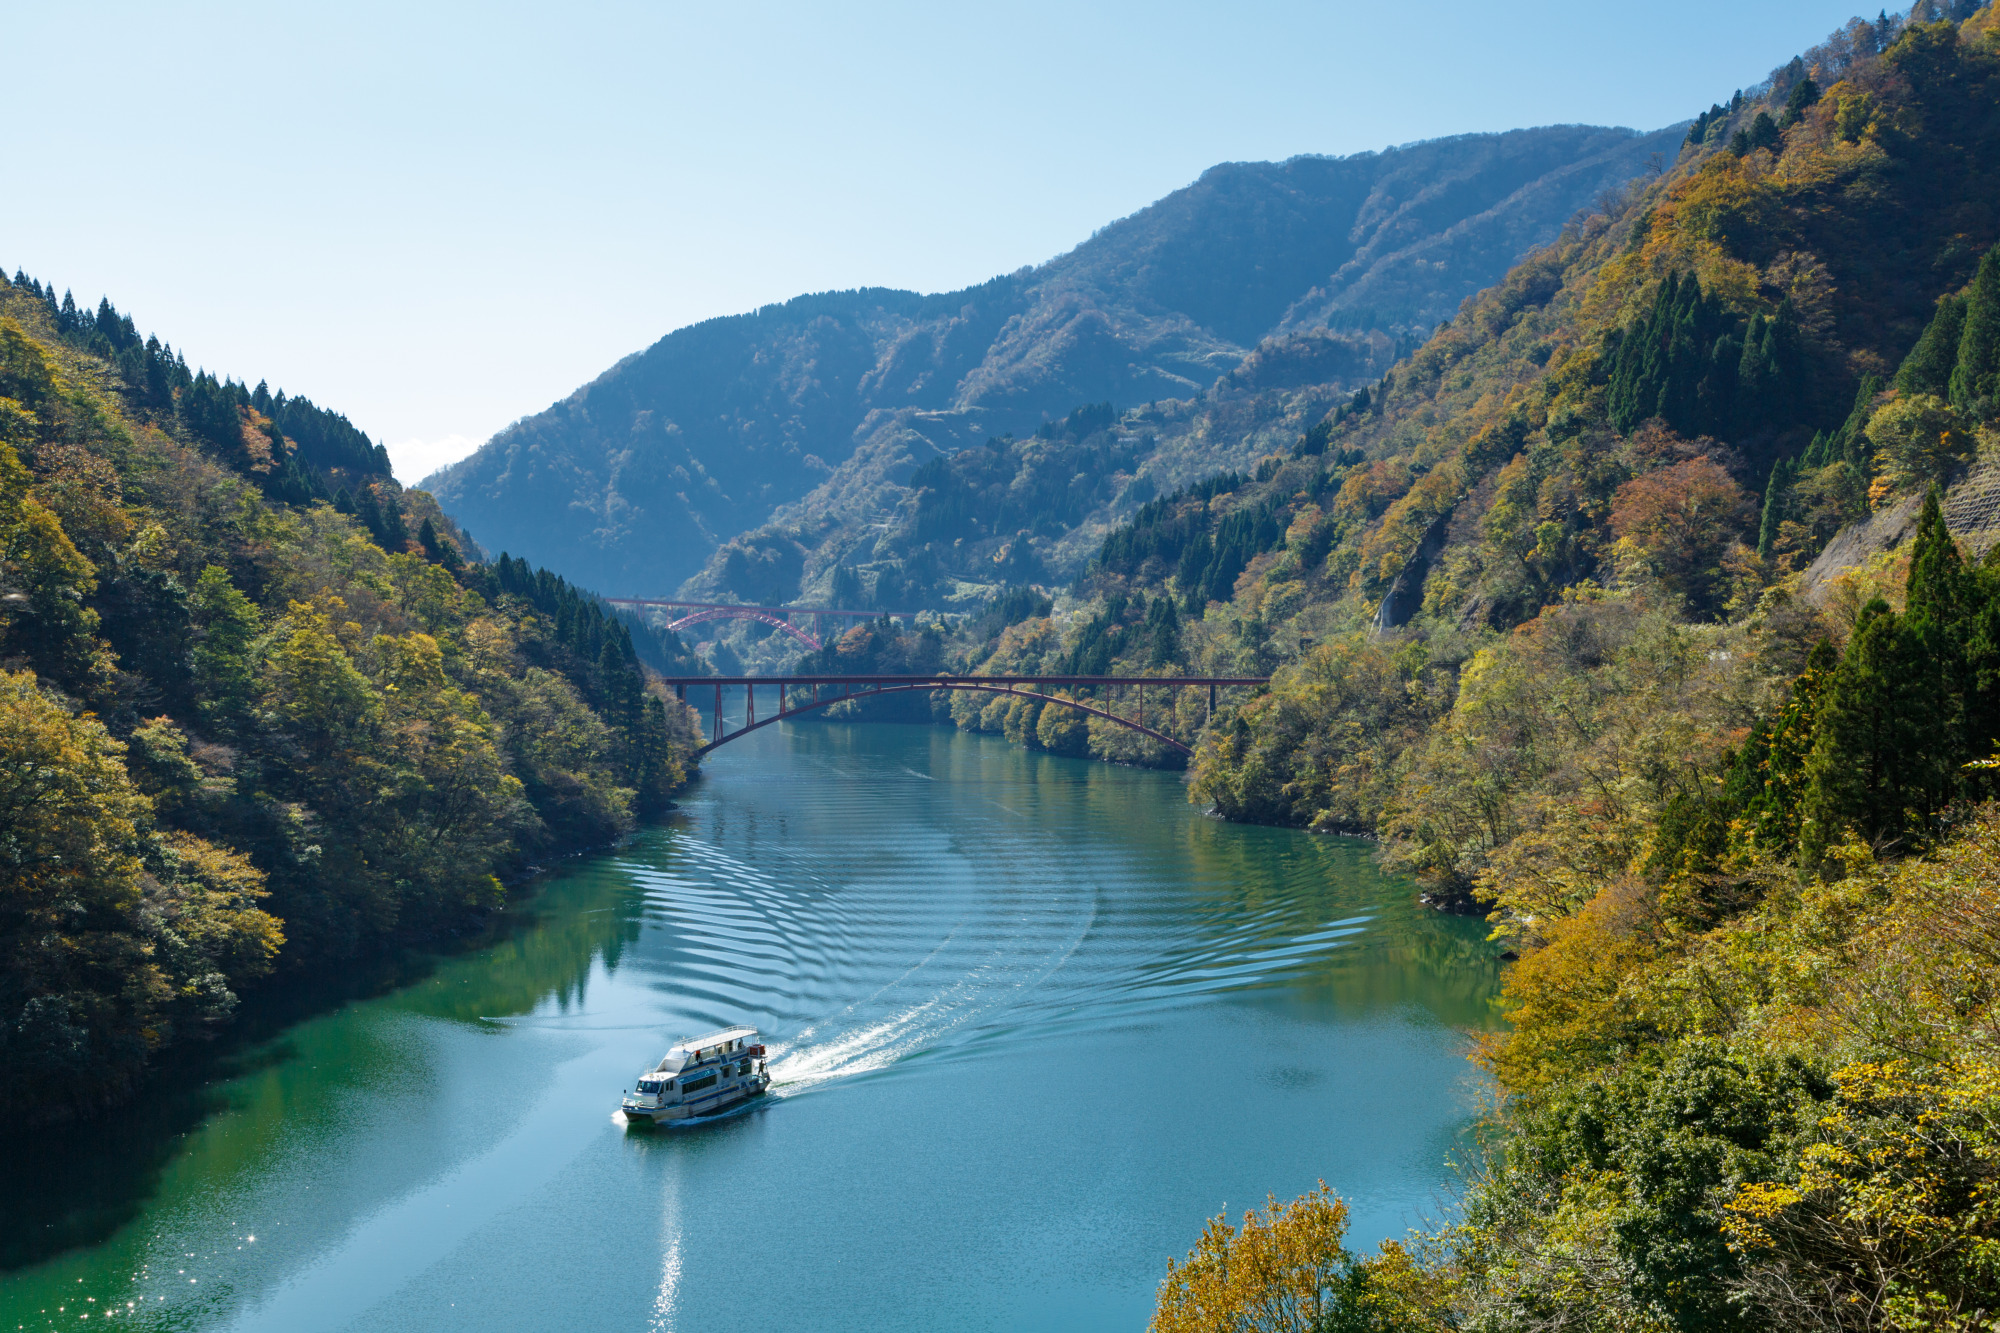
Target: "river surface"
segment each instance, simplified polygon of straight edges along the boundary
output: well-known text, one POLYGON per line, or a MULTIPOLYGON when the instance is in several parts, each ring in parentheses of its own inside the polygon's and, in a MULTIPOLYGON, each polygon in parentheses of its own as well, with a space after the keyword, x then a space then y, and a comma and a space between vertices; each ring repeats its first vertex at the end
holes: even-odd
POLYGON ((1350 1202, 1357 1249, 1421 1223, 1445 1202, 1483 1086, 1464 1058, 1468 1030, 1489 1026, 1498 968, 1480 925, 1420 909, 1408 884, 1379 874, 1364 843, 1219 823, 1187 805, 1180 776, 1035 755, 995 739, 912 725, 773 726, 719 751, 677 815, 613 851, 560 865, 490 947, 437 961, 407 984, 280 1028, 157 1088, 128 1114, 80 1131, 9 1143, 0 1190, 0 1330, 119 1324, 185 1330, 828 1330, 1142 1330, 1167 1260, 1187 1252, 1207 1216, 1297 1194, 1323 1178, 1350 1202), (627 1131, 614 1115, 618 1096, 673 1038, 739 1022, 758 1026, 771 1048, 776 1093, 753 1112, 695 1131, 627 1131))

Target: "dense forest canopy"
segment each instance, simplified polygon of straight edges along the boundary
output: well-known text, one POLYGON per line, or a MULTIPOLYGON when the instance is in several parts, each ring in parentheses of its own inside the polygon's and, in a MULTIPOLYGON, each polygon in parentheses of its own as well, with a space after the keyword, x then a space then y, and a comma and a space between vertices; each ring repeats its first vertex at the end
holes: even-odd
POLYGON ((642 659, 687 671, 694 663, 677 640, 619 616, 557 576, 509 558, 485 564, 427 494, 395 484, 380 448, 335 412, 188 368, 183 358, 103 301, 92 314, 34 279, 0 280, 0 1058, 0 1105, 26 1120, 95 1110, 127 1096, 156 1051, 226 1023, 245 988, 469 930, 505 900, 504 882, 542 854, 613 837, 684 783, 697 737, 691 717, 647 676, 642 659))

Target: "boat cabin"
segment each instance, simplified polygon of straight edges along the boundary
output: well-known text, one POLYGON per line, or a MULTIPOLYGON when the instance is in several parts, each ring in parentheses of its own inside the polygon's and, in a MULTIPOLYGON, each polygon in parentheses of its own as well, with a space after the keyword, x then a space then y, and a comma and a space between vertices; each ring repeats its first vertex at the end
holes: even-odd
POLYGON ((677 1042, 655 1066, 643 1072, 621 1106, 628 1120, 659 1122, 699 1118, 724 1112, 765 1091, 770 1081, 764 1058, 766 1050, 754 1028, 736 1027, 677 1042))

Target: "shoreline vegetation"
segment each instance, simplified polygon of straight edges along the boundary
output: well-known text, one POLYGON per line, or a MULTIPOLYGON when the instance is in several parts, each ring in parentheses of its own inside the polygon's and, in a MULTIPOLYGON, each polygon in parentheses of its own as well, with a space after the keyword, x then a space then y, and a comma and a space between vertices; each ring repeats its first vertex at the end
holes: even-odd
POLYGON ((396 485, 381 449, 332 411, 199 372, 104 301, 93 311, 19 273, 0 282, 0 886, 0 1107, 22 1125, 96 1114, 131 1098, 156 1053, 222 1029, 245 991, 276 979, 308 979, 480 930, 535 858, 604 843, 667 807, 700 743, 695 720, 652 676, 693 666, 681 645, 520 559, 485 560, 426 494, 396 485))
MULTIPOLYGON (((1415 875, 1434 902, 1487 916, 1513 960, 1502 1002, 1509 1028, 1477 1052, 1502 1096, 1460 1210, 1443 1225, 1362 1258, 1343 1248, 1339 1200, 1316 1194, 1210 1230, 1163 1287, 1154 1329, 1959 1329, 1988 1328, 2000 1303, 2000 1047, 1994 1043, 2000 928, 2000 531, 1990 498, 2000 459, 2000 17, 1972 0, 1923 0, 1909 16, 1853 21, 1764 81, 1695 117, 1676 160, 1602 199, 1382 377, 1300 431, 1290 448, 1141 505, 1068 588, 1013 586, 959 630, 862 625, 807 659, 806 671, 1272 674, 1272 688, 1206 719, 1203 698, 1161 708, 1161 724, 1193 745, 1189 798, 1232 820, 1377 836, 1386 867, 1415 875)), ((1061 754, 1171 765, 1140 736, 1033 701, 941 695, 867 706, 877 716, 946 722, 1061 754)), ((982 454, 930 463, 898 523, 1004 507, 982 454)), ((1051 441, 1104 426, 1093 408, 1047 430, 1051 441)))
POLYGON ((2000 1310, 2000 709, 2000 526, 1983 502, 2000 457, 2000 20, 1975 0, 1922 0, 1907 17, 1859 20, 1693 122, 1677 161, 1585 215, 1365 392, 1243 478, 1162 501, 1108 542, 1079 593, 1134 602, 1177 597, 1206 667, 1267 652, 1274 686, 1207 729, 1191 768, 1190 795, 1235 818, 1312 828, 1375 827, 1388 862, 1484 913, 1512 952, 1499 1031, 1476 1052, 1500 1095, 1458 1205, 1444 1221, 1364 1255, 1346 1249, 1341 1202, 1324 1189, 1210 1228, 1162 1285, 1153 1330, 1984 1330, 2000 1310), (1225 521, 1248 513, 1254 551, 1227 587, 1205 572, 1225 521))

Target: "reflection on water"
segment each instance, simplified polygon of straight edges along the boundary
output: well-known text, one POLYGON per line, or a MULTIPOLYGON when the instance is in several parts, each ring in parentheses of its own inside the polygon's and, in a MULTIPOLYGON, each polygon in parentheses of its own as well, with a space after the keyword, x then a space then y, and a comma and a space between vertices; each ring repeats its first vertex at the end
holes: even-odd
POLYGON ((1374 870, 1363 844, 1209 821, 1185 805, 1177 777, 1033 755, 981 738, 921 727, 775 727, 724 750, 674 822, 554 875, 506 938, 239 1048, 221 1078, 166 1092, 115 1124, 60 1138, 37 1176, 14 1150, 0 1189, 0 1318, 33 1329, 91 1314, 182 1329, 653 1328, 979 1329, 1141 1327, 1165 1259, 1188 1246, 1205 1215, 1327 1180, 1350 1199, 1362 1243, 1414 1223, 1440 1185, 1474 1093, 1460 1031, 1487 1023, 1496 965, 1477 924, 1435 917, 1374 870), (619 1091, 675 1037, 740 1022, 758 1025, 771 1047, 775 1097, 755 1112, 693 1133, 623 1131, 612 1114, 619 1091))

